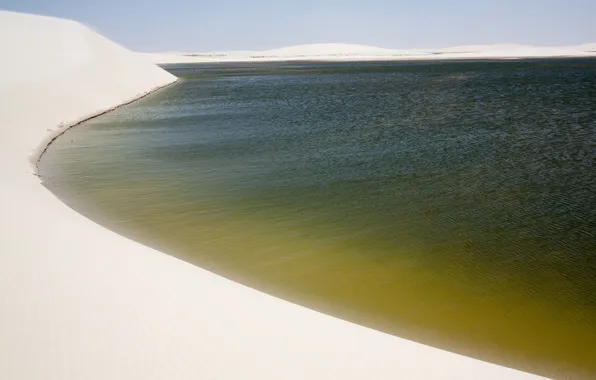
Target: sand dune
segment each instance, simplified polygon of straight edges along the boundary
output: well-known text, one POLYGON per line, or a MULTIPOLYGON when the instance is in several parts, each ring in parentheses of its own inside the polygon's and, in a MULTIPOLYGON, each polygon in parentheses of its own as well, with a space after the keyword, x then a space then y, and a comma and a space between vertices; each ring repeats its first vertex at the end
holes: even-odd
POLYGON ((297 379, 535 379, 539 377, 435 349, 335 319, 252 290, 119 236, 74 212, 46 190, 34 174, 34 162, 51 138, 77 122, 137 98, 177 80, 173 76, 76 22, 0 11, 0 166, 0 221, 2 228, 0 251, 0 378, 26 380, 165 379, 297 379))
POLYGON ((577 46, 561 47, 539 47, 515 44, 477 45, 470 45, 444 48, 399 50, 381 48, 363 45, 339 44, 314 44, 310 45, 301 45, 278 49, 259 51, 199 53, 141 53, 152 62, 157 64, 200 62, 264 61, 307 60, 332 61, 341 60, 349 61, 368 60, 416 60, 439 59, 521 58, 542 57, 583 57, 596 56, 596 44, 586 44, 577 46))
POLYGON ((367 55, 389 56, 393 55, 408 54, 408 52, 381 48, 370 46, 362 45, 331 43, 322 44, 300 45, 283 48, 264 51, 262 54, 268 56, 309 56, 326 55, 330 56, 335 55, 346 55, 350 56, 367 55))
POLYGON ((420 51, 432 52, 453 53, 474 53, 491 52, 507 50, 533 49, 533 46, 517 44, 494 44, 492 45, 469 45, 432 49, 420 49, 420 51))
POLYGON ((576 46, 575 49, 583 51, 594 52, 596 52, 596 43, 586 43, 588 44, 584 44, 576 46))

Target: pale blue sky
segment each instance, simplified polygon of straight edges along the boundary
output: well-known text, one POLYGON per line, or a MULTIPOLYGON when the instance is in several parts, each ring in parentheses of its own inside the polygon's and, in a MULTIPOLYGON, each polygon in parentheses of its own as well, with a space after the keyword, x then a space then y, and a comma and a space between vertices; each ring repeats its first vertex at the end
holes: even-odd
POLYGON ((232 0, 169 0, 156 1, 110 0, 0 0, 0 8, 5 9, 71 18, 91 26, 113 40, 137 51, 195 51, 274 48, 300 44, 327 42, 358 43, 390 48, 440 47, 465 44, 518 43, 541 45, 565 45, 596 42, 596 0, 392 0, 289 0, 285 1, 257 0, 250 1, 232 0))

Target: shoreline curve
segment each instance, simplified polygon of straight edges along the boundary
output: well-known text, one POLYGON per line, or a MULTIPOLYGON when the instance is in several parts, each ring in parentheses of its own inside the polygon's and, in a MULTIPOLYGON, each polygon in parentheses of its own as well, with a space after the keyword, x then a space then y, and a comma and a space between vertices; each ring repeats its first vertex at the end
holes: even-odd
POLYGON ((101 110, 92 115, 68 124, 60 124, 57 128, 50 130, 46 137, 31 154, 30 160, 34 170, 32 174, 41 178, 38 172, 38 165, 44 154, 53 142, 70 129, 98 117, 135 102, 142 99, 170 86, 180 82, 180 78, 176 78, 173 82, 152 88, 142 93, 139 97, 135 97, 122 103, 105 110, 101 110))

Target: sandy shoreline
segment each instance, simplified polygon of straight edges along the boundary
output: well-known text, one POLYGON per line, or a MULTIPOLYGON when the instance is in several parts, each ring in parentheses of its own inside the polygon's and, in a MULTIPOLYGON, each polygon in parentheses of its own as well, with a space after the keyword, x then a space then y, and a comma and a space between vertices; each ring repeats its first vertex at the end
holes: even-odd
POLYGON ((106 110, 101 110, 84 118, 68 124, 62 122, 56 129, 48 129, 48 133, 42 142, 34 149, 29 158, 33 168, 32 174, 41 178, 38 171, 38 166, 39 162, 51 144, 63 134, 70 129, 97 117, 98 117, 151 95, 158 91, 179 81, 176 78, 173 82, 152 88, 144 92, 139 96, 136 96, 106 110))
POLYGON ((3 58, 0 62, 0 173, 3 185, 0 189, 1 220, 3 235, 0 244, 0 325, 0 378, 14 379, 324 379, 536 379, 540 377, 457 355, 371 330, 288 303, 230 281, 115 234, 72 210, 45 189, 31 169, 49 142, 70 127, 177 81, 175 77, 76 22, 0 11, 0 44, 3 48, 3 58))

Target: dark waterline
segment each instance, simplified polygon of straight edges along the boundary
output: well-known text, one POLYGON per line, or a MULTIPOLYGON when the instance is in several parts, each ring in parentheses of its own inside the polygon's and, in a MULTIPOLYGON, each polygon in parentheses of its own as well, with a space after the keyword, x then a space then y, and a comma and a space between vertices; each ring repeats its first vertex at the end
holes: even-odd
POLYGON ((115 231, 230 278, 303 305, 397 335, 513 367, 563 378, 595 378, 596 370, 596 59, 562 59, 509 61, 384 63, 292 63, 181 65, 167 68, 184 81, 156 94, 74 128, 51 145, 39 166, 46 186, 74 208, 115 231))

